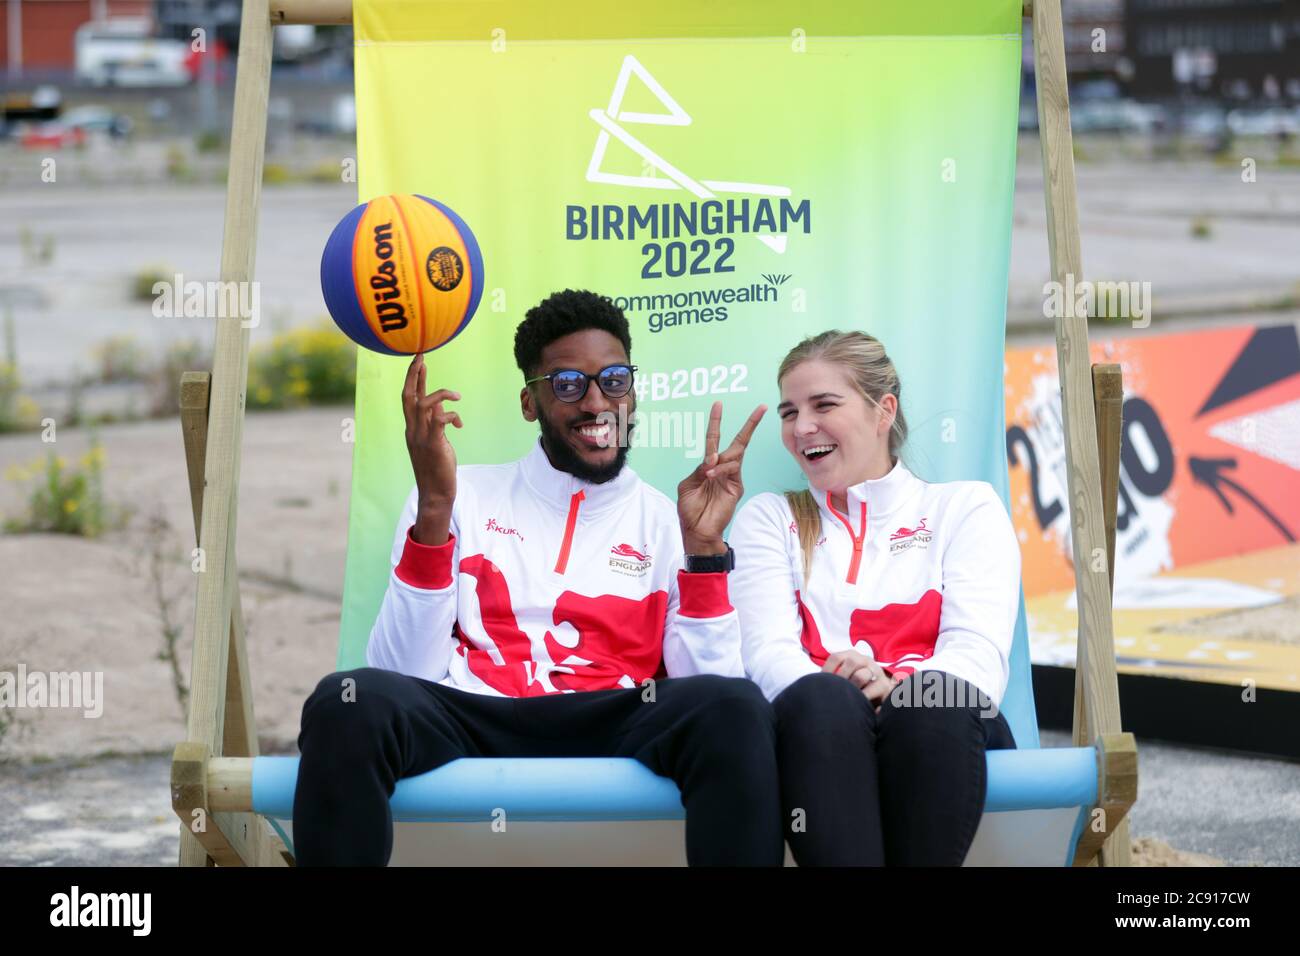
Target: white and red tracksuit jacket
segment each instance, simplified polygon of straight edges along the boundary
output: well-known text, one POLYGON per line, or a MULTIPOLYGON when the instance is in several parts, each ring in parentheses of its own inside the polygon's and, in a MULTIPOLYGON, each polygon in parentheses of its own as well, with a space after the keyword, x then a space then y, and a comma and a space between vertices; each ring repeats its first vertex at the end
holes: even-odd
POLYGON ((727 574, 687 574, 676 505, 625 466, 615 479, 598 485, 553 468, 539 441, 525 458, 507 464, 459 466, 449 541, 441 546, 421 545, 408 536, 416 518, 417 496, 413 489, 398 524, 392 556, 394 570, 366 650, 367 664, 473 692, 514 697, 639 686, 648 678, 716 674, 743 678, 738 615, 728 602, 727 574))
POLYGON ((809 488, 820 508, 822 528, 805 590, 800 543, 792 513, 784 496, 770 493, 754 496, 738 513, 729 539, 737 555, 729 591, 741 617, 744 664, 769 700, 802 676, 820 671, 829 653, 852 649, 871 657, 888 672, 905 674, 940 669, 971 682, 1000 706, 1009 676, 1009 658, 1019 603, 1020 551, 1008 513, 990 484, 980 481, 928 483, 915 476, 899 460, 888 475, 853 486, 847 490, 848 515, 835 512, 826 494, 809 488))

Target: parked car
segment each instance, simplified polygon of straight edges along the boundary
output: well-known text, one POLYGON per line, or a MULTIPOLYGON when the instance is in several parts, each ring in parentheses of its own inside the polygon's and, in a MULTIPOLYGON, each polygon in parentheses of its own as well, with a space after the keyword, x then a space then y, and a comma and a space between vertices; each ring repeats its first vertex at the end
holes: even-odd
POLYGON ((147 18, 120 18, 84 23, 75 33, 75 68, 78 79, 96 86, 183 86, 191 81, 191 73, 186 64, 191 52, 190 44, 182 40, 158 38, 150 35, 151 25, 147 18))
POLYGON ((50 121, 29 126, 20 136, 19 142, 22 147, 29 149, 40 149, 72 147, 80 147, 85 145, 87 134, 84 129, 70 126, 61 121, 50 121))
POLYGON ((1182 113, 1181 128, 1184 134, 1193 137, 1207 139, 1215 139, 1223 135, 1227 129, 1226 112, 1222 107, 1215 105, 1191 106, 1182 113))
POLYGON ((1108 78, 1080 81, 1070 86, 1070 97, 1072 102, 1094 101, 1105 100, 1116 101, 1121 98, 1121 92, 1118 84, 1115 80, 1108 78))
POLYGON ((1300 133, 1300 112, 1280 107, 1270 107, 1263 109, 1234 109, 1227 114, 1226 121, 1228 127, 1235 136, 1294 136, 1300 133))
POLYGON ((91 105, 87 105, 74 108, 63 115, 62 120, 67 126, 81 129, 92 134, 100 133, 109 135, 113 138, 124 138, 129 135, 134 125, 129 116, 117 114, 104 107, 91 105))
POLYGON ((1111 99, 1087 99, 1071 108, 1072 127, 1078 132, 1109 132, 1118 133, 1133 132, 1149 134, 1166 122, 1166 114, 1164 108, 1131 100, 1111 99))
POLYGON ((56 119, 61 108, 62 98, 58 88, 50 85, 41 85, 30 92, 22 91, 5 92, 0 97, 0 119, 10 123, 18 123, 24 121, 47 121, 56 119))

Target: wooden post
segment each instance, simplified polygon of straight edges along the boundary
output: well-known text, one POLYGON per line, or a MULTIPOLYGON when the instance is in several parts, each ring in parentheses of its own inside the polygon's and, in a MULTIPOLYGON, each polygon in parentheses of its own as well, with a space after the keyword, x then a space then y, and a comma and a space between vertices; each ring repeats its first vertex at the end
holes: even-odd
MULTIPOLYGON (((236 832, 246 835, 248 857, 265 858, 283 860, 287 853, 278 837, 273 837, 253 814, 217 816, 221 832, 212 834, 216 857, 191 829, 195 809, 211 816, 215 808, 205 802, 207 791, 193 786, 192 776, 202 773, 206 757, 198 744, 188 742, 179 746, 174 754, 173 785, 175 808, 182 819, 181 838, 181 865, 202 865, 220 861, 230 865, 241 861, 232 858, 233 847, 221 836, 236 832)), ((233 588, 225 698, 226 707, 222 743, 225 757, 255 757, 258 753, 251 684, 243 626, 243 617, 236 577, 233 588)), ((181 416, 196 538, 200 532, 203 501, 211 374, 206 372, 187 372, 182 375, 180 394, 181 416)))
MULTIPOLYGON (((1078 611, 1079 645, 1076 667, 1080 668, 1084 703, 1083 720, 1088 741, 1121 732, 1111 613, 1110 580, 1100 488, 1100 474, 1086 316, 1076 315, 1071 307, 1056 318, 1056 346, 1065 436, 1072 550, 1078 611)), ((1060 0, 1033 0, 1032 19, 1038 114, 1052 280, 1064 286, 1083 280, 1060 0)), ((1102 865, 1128 865, 1128 843, 1111 839, 1102 855, 1102 865)))
POLYGON ((1118 364, 1108 363, 1092 365, 1092 390, 1097 430, 1097 443, 1099 459, 1102 503, 1108 561, 1108 576, 1112 597, 1114 588, 1115 544, 1120 461, 1123 424, 1122 415, 1123 393, 1122 367, 1118 364))
POLYGON ((1100 858, 1103 865, 1121 865, 1113 860, 1105 860, 1106 847, 1117 842, 1122 835, 1127 840, 1127 813, 1137 798, 1137 758, 1135 738, 1129 733, 1101 735, 1097 742, 1098 764, 1098 794, 1096 806, 1103 812, 1109 836, 1105 831, 1098 833, 1091 828, 1091 820, 1086 821, 1077 845, 1073 865, 1084 866, 1093 864, 1100 858))
MULTIPOLYGON (((1106 537, 1110 592, 1113 601, 1116 555, 1115 547, 1120 464, 1123 428, 1123 391, 1122 368, 1118 363, 1092 365, 1094 409, 1097 423, 1097 436, 1101 481, 1102 503, 1106 537)), ((1126 807, 1122 820, 1110 822, 1112 833, 1100 856, 1105 865, 1131 865, 1130 826, 1126 807)), ((1137 796, 1137 767, 1136 744, 1130 735, 1121 735, 1114 740, 1126 739, 1121 747, 1127 755, 1122 759, 1129 760, 1128 751, 1131 746, 1131 804, 1137 796)), ((1087 721, 1080 721, 1079 730, 1087 721)))
MULTIPOLYGON (((241 316, 218 316, 213 373, 187 373, 182 380, 182 418, 195 523, 204 564, 196 602, 187 738, 175 751, 172 770, 173 805, 181 819, 180 865, 185 866, 289 863, 287 851, 254 814, 211 812, 206 786, 207 762, 213 758, 256 755, 258 751, 235 560, 238 484, 247 378, 249 334, 241 316), (192 813, 203 810, 206 826, 199 834, 192 831, 192 813)), ((222 282, 254 282, 255 242, 264 159, 271 61, 273 23, 352 23, 352 0, 304 0, 271 6, 269 0, 245 0, 241 19, 221 267, 222 282)))
MULTIPOLYGON (((1122 370, 1119 364, 1094 364, 1092 368, 1094 410, 1096 421, 1103 512, 1111 596, 1114 589, 1115 545, 1120 458, 1122 443, 1122 370)), ((1074 719, 1072 729, 1074 746, 1086 746, 1092 743, 1086 736, 1085 706, 1082 679, 1083 668, 1076 667, 1074 719)))
MULTIPOLYGON (((235 578, 236 506, 246 385, 249 333, 240 315, 218 317, 206 449, 200 540, 205 569, 199 576, 191 673, 187 742, 191 749, 201 748, 205 757, 222 755, 226 720, 226 699, 235 578)), ((264 158, 272 42, 268 0, 245 0, 242 12, 220 277, 223 282, 241 283, 253 282, 257 218, 264 158)), ((245 848, 242 830, 244 821, 213 814, 206 832, 195 836, 219 862, 231 862, 223 847, 245 848)), ((198 863, 197 854, 187 837, 182 843, 181 865, 198 863)), ((189 770, 197 758, 190 754, 189 770)))
POLYGON ((353 21, 352 0, 270 0, 269 8, 270 18, 273 24, 351 25, 353 21))
MULTIPOLYGON (((223 733, 223 755, 228 756, 258 756, 258 746, 244 631, 244 622, 236 572, 232 587, 233 591, 227 672, 226 710, 223 733)), ((202 507, 204 494, 203 481, 205 470, 210 374, 205 372, 187 372, 182 375, 181 392, 181 411, 196 537, 200 534, 202 507)))

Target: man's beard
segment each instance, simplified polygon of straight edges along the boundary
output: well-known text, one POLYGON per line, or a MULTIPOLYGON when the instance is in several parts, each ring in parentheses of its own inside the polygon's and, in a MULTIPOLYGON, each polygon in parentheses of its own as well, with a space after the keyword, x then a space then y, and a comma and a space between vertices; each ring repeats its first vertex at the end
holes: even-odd
POLYGON ((618 445, 615 459, 607 465, 592 466, 580 457, 552 424, 544 412, 538 415, 543 447, 553 467, 590 483, 599 484, 612 480, 622 471, 628 454, 634 424, 630 420, 627 427, 627 443, 618 445))

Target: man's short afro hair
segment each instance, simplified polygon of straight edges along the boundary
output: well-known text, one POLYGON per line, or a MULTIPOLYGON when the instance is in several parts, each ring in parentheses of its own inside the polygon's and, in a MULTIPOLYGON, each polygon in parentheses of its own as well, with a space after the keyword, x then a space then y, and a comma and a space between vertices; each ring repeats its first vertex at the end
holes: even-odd
POLYGON ((528 310, 515 335, 514 354, 517 365, 526 378, 533 377, 540 366, 542 350, 553 341, 575 332, 593 329, 605 330, 621 342, 630 359, 631 351, 629 324, 622 310, 609 298, 590 291, 566 289, 552 294, 536 306, 528 310))

